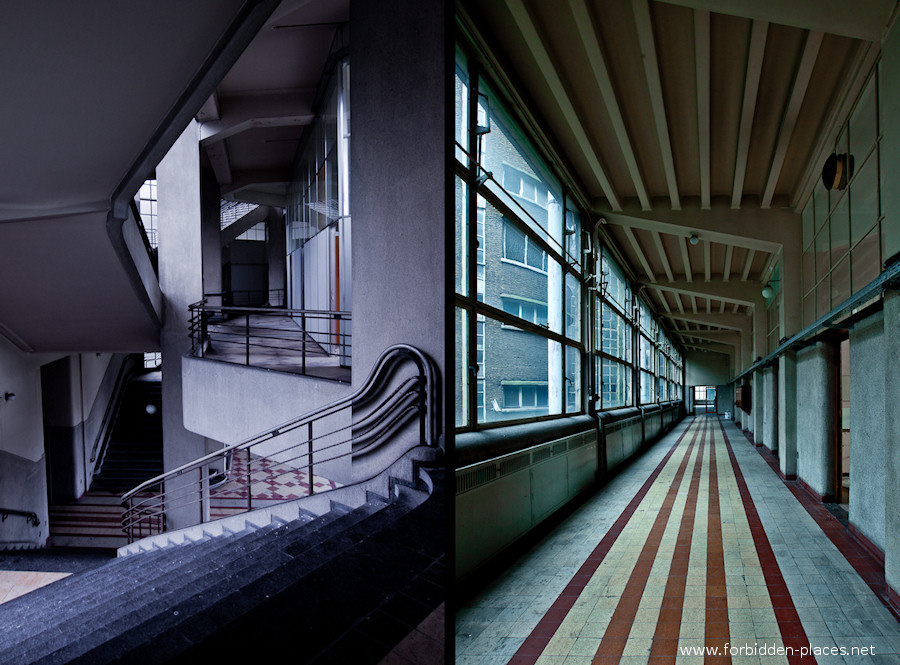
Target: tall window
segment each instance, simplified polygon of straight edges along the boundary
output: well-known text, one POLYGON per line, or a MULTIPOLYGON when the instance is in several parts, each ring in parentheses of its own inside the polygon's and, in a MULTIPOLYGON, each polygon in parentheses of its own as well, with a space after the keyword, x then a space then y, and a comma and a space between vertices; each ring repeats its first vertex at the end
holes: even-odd
POLYGON ((457 366, 456 425, 460 428, 583 412, 582 367, 585 349, 582 331, 582 295, 584 288, 581 262, 580 213, 566 190, 494 90, 472 61, 459 51, 456 69, 456 240, 457 366))
POLYGON ((803 324, 808 326, 839 305, 879 275, 883 260, 883 232, 884 218, 881 208, 881 179, 885 176, 880 168, 881 131, 879 113, 879 87, 880 67, 876 67, 865 86, 834 147, 835 154, 845 155, 850 170, 846 188, 828 190, 819 181, 802 213, 802 270, 803 324))

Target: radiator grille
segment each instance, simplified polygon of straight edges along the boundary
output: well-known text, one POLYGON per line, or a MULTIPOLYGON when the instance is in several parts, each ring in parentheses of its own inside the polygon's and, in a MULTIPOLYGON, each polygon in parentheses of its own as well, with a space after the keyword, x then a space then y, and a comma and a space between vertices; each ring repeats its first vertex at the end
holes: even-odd
POLYGON ((506 456, 460 469, 456 473, 456 493, 460 494, 497 480, 502 477, 517 472, 544 461, 551 457, 564 454, 568 451, 596 442, 596 432, 592 431, 582 434, 578 434, 573 436, 539 445, 527 451, 522 451, 506 456))

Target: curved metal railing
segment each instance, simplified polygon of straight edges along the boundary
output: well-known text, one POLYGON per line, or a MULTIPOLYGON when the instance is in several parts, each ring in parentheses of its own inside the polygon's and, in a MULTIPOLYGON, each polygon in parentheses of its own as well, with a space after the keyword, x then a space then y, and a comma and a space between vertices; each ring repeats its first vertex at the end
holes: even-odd
POLYGON ((260 483, 266 472, 263 467, 275 459, 280 468, 286 467, 307 475, 308 495, 315 493, 315 467, 350 456, 359 457, 378 450, 398 433, 417 422, 418 432, 415 442, 396 454, 397 459, 417 445, 439 446, 439 385, 436 368, 430 358, 412 345, 400 344, 389 347, 381 354, 364 384, 350 395, 246 440, 229 446, 140 484, 122 497, 123 507, 122 527, 130 541, 166 530, 166 510, 177 507, 197 506, 198 523, 210 521, 213 508, 235 514, 289 499, 254 496, 254 484, 260 483), (254 457, 254 449, 294 431, 301 440, 254 457), (337 428, 325 420, 346 412, 347 416, 337 428), (415 371, 406 376, 399 374, 404 365, 415 371))

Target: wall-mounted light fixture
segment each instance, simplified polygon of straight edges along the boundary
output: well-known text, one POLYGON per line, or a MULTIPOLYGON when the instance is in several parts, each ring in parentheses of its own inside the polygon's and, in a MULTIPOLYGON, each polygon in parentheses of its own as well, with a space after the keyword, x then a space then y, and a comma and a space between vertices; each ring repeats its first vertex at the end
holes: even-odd
POLYGON ((15 393, 10 392, 6 392, 4 395, 4 400, 8 402, 13 401, 16 397, 15 393))
POLYGON ((701 241, 696 233, 692 233, 689 237, 689 240, 690 244, 696 246, 701 241))
POLYGON ((780 281, 781 280, 771 280, 763 287, 762 292, 763 297, 767 299, 772 298, 775 294, 775 289, 772 285, 780 281))
POLYGON ((852 178, 854 167, 854 156, 846 153, 842 154, 832 153, 826 160, 822 170, 822 180, 823 184, 827 190, 842 190, 846 188, 848 181, 852 178))

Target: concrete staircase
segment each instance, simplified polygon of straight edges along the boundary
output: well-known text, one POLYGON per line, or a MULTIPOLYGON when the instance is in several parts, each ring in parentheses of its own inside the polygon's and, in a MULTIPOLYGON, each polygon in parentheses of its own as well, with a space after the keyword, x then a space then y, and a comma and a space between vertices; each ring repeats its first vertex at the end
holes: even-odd
MULTIPOLYGON (((396 483, 391 499, 372 495, 356 509, 333 503, 330 511, 318 516, 305 512, 288 522, 276 518, 261 528, 246 520, 244 529, 200 538, 119 558, 93 570, 66 578, 0 606, 0 660, 5 663, 158 663, 241 662, 236 659, 284 658, 301 663, 349 662, 376 663, 443 602, 444 494, 442 471, 429 473, 431 493, 396 483)), ((431 662, 438 662, 443 654, 435 654, 431 662)))

